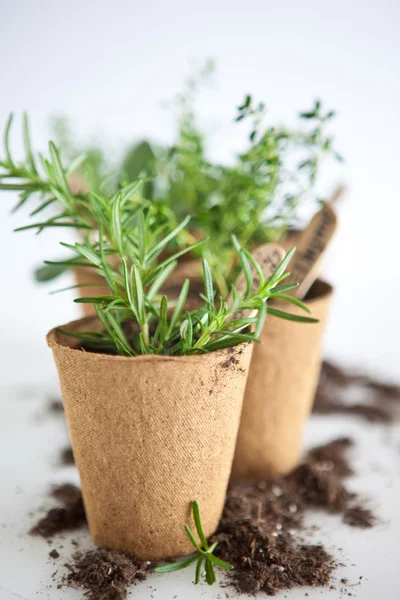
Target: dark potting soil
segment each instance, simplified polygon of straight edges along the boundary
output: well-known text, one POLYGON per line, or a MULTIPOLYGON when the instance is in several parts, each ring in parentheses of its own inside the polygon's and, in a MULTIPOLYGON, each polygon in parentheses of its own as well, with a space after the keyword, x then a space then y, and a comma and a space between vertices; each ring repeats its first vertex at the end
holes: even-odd
POLYGON ((109 550, 98 549, 84 553, 76 552, 73 556, 73 563, 65 565, 69 571, 59 587, 65 586, 85 590, 85 597, 89 600, 124 600, 127 596, 127 590, 133 583, 145 580, 149 566, 146 562, 140 561, 128 554, 109 550))
POLYGON ((344 370, 328 361, 323 361, 322 368, 313 409, 315 413, 326 414, 338 413, 356 416, 360 417, 371 422, 392 423, 400 417, 400 387, 373 379, 365 375, 344 370), (361 396, 362 402, 353 403, 348 400, 352 390, 357 393, 357 397, 361 396))
POLYGON ((70 466, 75 464, 75 462, 73 454, 72 447, 66 447, 61 450, 60 455, 59 463, 64 466, 70 466))
POLYGON ((50 398, 47 408, 48 412, 52 414, 60 414, 64 412, 64 408, 63 405, 62 400, 54 398, 50 398))
POLYGON ((347 524, 354 527, 363 528, 369 528, 373 527, 376 523, 376 518, 370 509, 364 507, 360 505, 356 505, 347 509, 344 514, 343 521, 347 524))
POLYGON ((30 534, 40 536, 48 539, 54 535, 66 531, 77 529, 86 524, 86 517, 80 490, 74 484, 64 484, 53 488, 50 495, 60 502, 61 506, 55 507, 49 510, 37 523, 30 531, 30 534))
POLYGON ((341 514, 344 522, 354 527, 370 527, 376 522, 371 512, 361 504, 360 499, 345 487, 343 479, 352 472, 346 454, 352 443, 349 439, 343 438, 311 450, 304 462, 289 475, 268 481, 260 481, 254 484, 236 484, 229 489, 223 515, 218 529, 212 540, 218 542, 216 554, 237 567, 226 575, 240 593, 254 593, 262 591, 271 596, 281 590, 304 586, 326 586, 330 584, 332 574, 337 565, 335 560, 321 544, 307 544, 301 539, 305 532, 304 515, 309 509, 318 509, 328 513, 341 514))

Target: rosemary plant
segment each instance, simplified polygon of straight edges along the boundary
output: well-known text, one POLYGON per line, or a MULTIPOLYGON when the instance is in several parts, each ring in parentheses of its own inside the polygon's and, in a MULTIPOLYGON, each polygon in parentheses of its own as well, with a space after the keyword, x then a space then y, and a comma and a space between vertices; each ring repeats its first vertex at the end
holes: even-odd
MULTIPOLYGON (((307 310, 302 303, 282 293, 292 286, 280 284, 288 274, 284 272, 294 251, 290 251, 269 279, 265 280, 260 266, 234 237, 234 246, 246 278, 246 291, 240 294, 232 285, 230 302, 220 296, 216 301, 211 270, 206 259, 203 259, 203 276, 205 293, 200 295, 203 304, 198 310, 185 311, 190 282, 184 282, 176 302, 169 301, 160 291, 183 254, 193 251, 206 240, 200 240, 177 250, 174 254, 163 257, 163 252, 184 230, 190 219, 189 215, 174 228, 167 218, 162 225, 158 206, 142 197, 138 191, 141 181, 129 184, 118 192, 110 195, 103 190, 72 193, 67 177, 84 158, 77 160, 67 168, 63 166, 58 148, 50 141, 48 158, 38 155, 44 175, 41 175, 31 148, 26 118, 24 124, 26 161, 18 164, 13 160, 9 145, 10 119, 6 129, 5 144, 6 160, 0 163, 5 172, 0 175, 0 186, 4 189, 17 189, 20 193, 19 205, 24 204, 35 194, 41 201, 32 213, 35 217, 56 201, 61 208, 59 213, 18 229, 35 229, 40 232, 49 227, 74 227, 82 230, 83 240, 74 244, 61 243, 70 253, 70 257, 60 261, 48 261, 52 268, 65 268, 81 266, 94 269, 104 280, 110 291, 104 296, 80 298, 75 301, 93 303, 104 331, 73 334, 80 338, 86 347, 131 356, 142 354, 182 355, 209 352, 249 341, 257 341, 267 312, 266 301, 272 297, 298 304, 307 310), (257 285, 253 286, 253 271, 256 275, 257 285)), ((295 316, 275 308, 269 308, 270 315, 307 322, 314 321, 308 317, 295 316)))
POLYGON ((232 570, 234 567, 230 564, 217 557, 213 553, 217 546, 216 542, 211 545, 209 545, 203 531, 198 503, 193 500, 192 507, 193 517, 200 544, 197 542, 193 533, 189 527, 185 524, 185 529, 190 540, 195 550, 195 554, 191 557, 172 563, 156 567, 152 571, 162 573, 168 573, 184 569, 196 563, 195 584, 199 583, 204 562, 206 583, 211 586, 216 582, 216 578, 214 570, 214 566, 227 570, 232 570))
MULTIPOLYGON (((211 265, 219 292, 225 297, 237 275, 235 252, 231 242, 232 234, 236 235, 241 245, 247 247, 278 240, 296 218, 299 206, 317 199, 313 191, 323 156, 331 154, 339 158, 333 147, 333 140, 325 132, 325 127, 334 115, 333 111, 325 111, 318 100, 311 110, 300 113, 301 127, 293 129, 265 125, 265 106, 261 103, 255 104, 249 95, 239 107, 235 121, 247 121, 250 126, 248 148, 230 165, 222 165, 209 160, 206 153, 207 139, 196 123, 194 104, 200 85, 210 74, 211 68, 208 63, 198 74, 189 78, 185 92, 178 96, 179 117, 177 139, 170 148, 154 147, 145 140, 129 148, 113 177, 104 177, 107 164, 105 153, 99 148, 89 148, 84 155, 78 155, 66 122, 60 119, 56 124, 55 132, 71 163, 66 173, 67 181, 75 180, 76 193, 69 194, 76 210, 70 227, 82 228, 82 220, 86 221, 88 200, 81 182, 83 177, 92 192, 115 193, 141 177, 137 191, 153 203, 153 212, 157 212, 161 225, 167 219, 175 226, 188 215, 192 217, 190 230, 184 230, 169 247, 169 252, 205 236, 209 239, 201 250, 211 265)), ((48 172, 48 165, 44 164, 47 182, 40 179, 32 152, 27 120, 24 116, 24 140, 27 159, 22 163, 15 163, 9 150, 9 135, 11 120, 7 123, 5 134, 5 159, 0 162, 0 189, 20 190, 20 207, 32 195, 38 193, 43 196, 43 203, 34 210, 36 214, 60 200, 60 189, 49 190, 52 174, 48 172)), ((54 265, 38 269, 35 277, 40 281, 50 280, 68 268, 54 265)), ((58 210, 53 226, 60 226, 56 221, 64 218, 58 210)))

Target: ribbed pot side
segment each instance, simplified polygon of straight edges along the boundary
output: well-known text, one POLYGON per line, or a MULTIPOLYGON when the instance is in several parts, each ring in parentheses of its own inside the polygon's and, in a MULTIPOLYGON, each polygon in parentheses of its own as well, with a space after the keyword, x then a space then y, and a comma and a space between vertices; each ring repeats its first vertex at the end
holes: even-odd
MULTIPOLYGON (((76 462, 80 475, 84 502, 91 534, 96 545, 131 552, 141 559, 158 560, 189 553, 193 550, 184 530, 184 524, 191 523, 190 505, 192 500, 197 500, 200 506, 204 529, 207 537, 215 531, 222 512, 231 469, 246 381, 253 347, 249 344, 209 354, 177 357, 155 356, 122 357, 81 351, 79 341, 53 329, 47 336, 56 364, 76 462)), ((68 331, 101 330, 95 318, 85 318, 62 327, 68 331)))
MULTIPOLYGON (((322 281, 317 281, 310 290, 309 299, 305 302, 311 311, 313 317, 320 319, 318 324, 303 324, 268 316, 261 336, 262 344, 255 344, 245 395, 232 472, 232 481, 253 480, 285 474, 295 467, 300 457, 304 424, 311 411, 320 372, 322 340, 333 290, 330 285, 322 281)), ((299 308, 291 305, 290 312, 297 314, 306 314, 299 308)))

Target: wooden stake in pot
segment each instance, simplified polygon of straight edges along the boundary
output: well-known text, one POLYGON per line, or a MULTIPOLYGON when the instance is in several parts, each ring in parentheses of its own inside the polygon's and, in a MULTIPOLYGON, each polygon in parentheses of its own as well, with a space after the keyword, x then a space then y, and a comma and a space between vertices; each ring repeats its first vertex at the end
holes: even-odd
POLYGON ((319 212, 315 214, 307 228, 299 235, 297 243, 297 249, 290 269, 291 275, 288 281, 298 282, 299 286, 293 291, 293 295, 300 299, 304 298, 307 292, 318 276, 323 255, 331 240, 336 230, 337 224, 337 220, 335 212, 331 205, 326 203, 319 212))
MULTIPOLYGON (((80 350, 80 342, 53 329, 47 336, 57 367, 74 453, 80 476, 85 507, 93 540, 97 545, 131 552, 141 559, 158 560, 191 552, 192 548, 182 525, 191 521, 191 501, 196 499, 201 507, 203 524, 206 537, 214 533, 222 512, 233 456, 252 348, 252 344, 244 344, 234 348, 207 354, 175 357, 152 355, 128 357, 91 353, 80 350)), ((62 327, 71 332, 102 329, 95 318, 85 318, 62 327)))

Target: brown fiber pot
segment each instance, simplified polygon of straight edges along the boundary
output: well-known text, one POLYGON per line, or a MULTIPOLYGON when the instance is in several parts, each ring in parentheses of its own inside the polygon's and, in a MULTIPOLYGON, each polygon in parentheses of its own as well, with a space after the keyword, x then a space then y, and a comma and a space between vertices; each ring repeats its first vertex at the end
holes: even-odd
MULTIPOLYGON (((318 324, 302 324, 271 317, 267 319, 261 336, 262 344, 255 344, 245 395, 232 472, 232 480, 255 480, 287 473, 295 467, 300 457, 304 424, 311 410, 320 372, 322 340, 333 290, 329 284, 319 280, 312 287, 305 302, 312 312, 312 316, 320 320, 318 324)), ((297 314, 305 314, 301 309, 291 305, 290 312, 297 314)))
MULTIPOLYGON (((55 359, 76 462, 80 475, 84 502, 91 534, 98 546, 128 551, 145 560, 159 560, 193 551, 183 526, 191 521, 191 500, 199 502, 205 533, 208 537, 215 531, 221 515, 232 464, 246 381, 253 347, 249 344, 208 354, 176 357, 154 356, 124 357, 80 351, 80 342, 53 329, 46 337, 55 359)), ((96 318, 84 318, 62 327, 70 331, 101 330, 96 318)))

